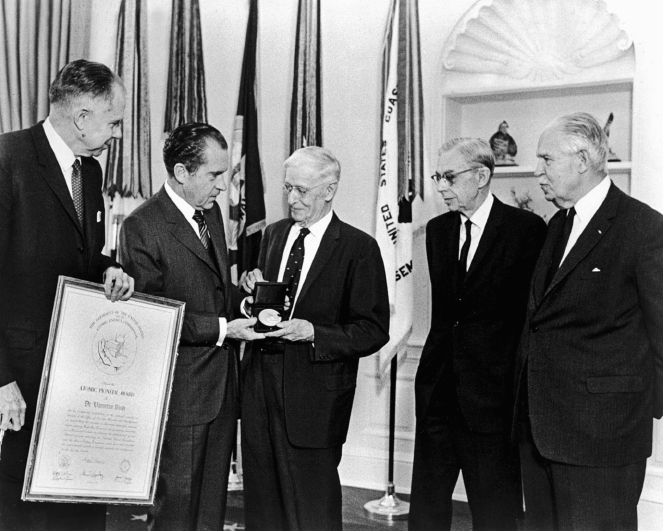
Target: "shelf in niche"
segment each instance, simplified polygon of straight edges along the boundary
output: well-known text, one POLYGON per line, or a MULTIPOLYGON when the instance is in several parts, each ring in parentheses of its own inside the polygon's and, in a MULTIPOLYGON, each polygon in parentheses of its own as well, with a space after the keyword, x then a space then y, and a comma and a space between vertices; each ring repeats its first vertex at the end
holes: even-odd
MULTIPOLYGON (((530 166, 496 166, 494 173, 494 177, 498 178, 503 177, 507 177, 511 178, 516 177, 533 177, 535 168, 530 166)), ((632 165, 631 161, 624 161, 620 162, 608 162, 608 173, 612 174, 616 173, 621 174, 630 174, 632 165)))

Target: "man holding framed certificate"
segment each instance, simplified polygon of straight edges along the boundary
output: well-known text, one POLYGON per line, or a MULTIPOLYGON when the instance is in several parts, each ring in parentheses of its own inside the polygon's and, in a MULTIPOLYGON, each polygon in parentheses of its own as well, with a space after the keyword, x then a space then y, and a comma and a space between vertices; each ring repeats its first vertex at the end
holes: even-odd
POLYGON ((231 283, 222 215, 215 198, 226 186, 223 175, 228 167, 227 143, 219 131, 207 124, 196 123, 183 125, 174 130, 166 141, 163 153, 168 179, 163 188, 124 221, 120 238, 120 259, 125 269, 136 278, 136 291, 186 302, 186 306, 161 460, 160 474, 152 516, 154 530, 223 529, 230 458, 235 439, 238 409, 235 340, 253 340, 265 337, 252 331, 255 319, 232 319, 238 314, 242 295, 231 283))
POLYGON ((102 173, 100 165, 94 158, 107 149, 114 138, 121 138, 125 101, 125 90, 119 77, 104 65, 79 59, 66 65, 52 83, 49 94, 50 112, 46 120, 28 129, 0 135, 0 274, 3 280, 0 286, 0 430, 8 430, 4 438, 0 463, 0 529, 68 529, 105 530, 105 506, 50 503, 30 504, 21 501, 21 493, 48 338, 50 321, 60 275, 104 283, 106 296, 112 301, 129 299, 133 292, 133 281, 115 261, 101 253, 105 238, 103 197, 101 193, 102 173))

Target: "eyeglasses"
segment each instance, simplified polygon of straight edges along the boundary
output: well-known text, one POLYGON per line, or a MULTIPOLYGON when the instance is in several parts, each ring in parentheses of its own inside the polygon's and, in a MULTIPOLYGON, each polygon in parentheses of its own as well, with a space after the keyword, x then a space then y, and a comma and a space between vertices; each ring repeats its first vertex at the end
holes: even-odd
POLYGON ((442 179, 448 186, 452 186, 456 178, 460 175, 467 172, 479 169, 478 167, 472 167, 462 171, 456 172, 447 171, 442 174, 436 172, 430 177, 438 184, 442 179))
POLYGON ((309 193, 313 190, 321 186, 334 183, 338 181, 328 181, 319 184, 310 188, 306 188, 299 186, 293 186, 287 183, 284 183, 283 188, 284 193, 287 195, 294 191, 302 199, 306 198, 309 193))

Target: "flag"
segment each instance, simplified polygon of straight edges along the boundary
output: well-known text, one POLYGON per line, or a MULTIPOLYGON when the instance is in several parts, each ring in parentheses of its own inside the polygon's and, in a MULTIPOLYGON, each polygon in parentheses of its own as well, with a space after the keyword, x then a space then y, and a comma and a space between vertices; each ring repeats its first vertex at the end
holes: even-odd
POLYGON ((320 0, 299 0, 295 52, 293 89, 291 109, 290 153, 304 146, 322 146, 321 95, 321 70, 320 21, 320 0))
POLYGON ((251 270, 257 266, 262 234, 265 224, 264 188, 258 139, 258 117, 256 101, 257 85, 256 69, 257 55, 258 11, 258 0, 251 0, 250 5, 246 36, 238 105, 232 140, 229 197, 229 219, 230 223, 229 250, 232 278, 235 283, 244 271, 251 270))
POLYGON ((412 329, 413 301, 413 274, 412 245, 413 239, 412 204, 417 196, 423 201, 424 188, 423 103, 421 75, 417 0, 392 0, 383 47, 383 70, 381 132, 377 207, 376 212, 376 239, 381 250, 386 272, 390 305, 390 342, 379 352, 379 366, 381 375, 386 372, 393 357, 404 352, 412 329))

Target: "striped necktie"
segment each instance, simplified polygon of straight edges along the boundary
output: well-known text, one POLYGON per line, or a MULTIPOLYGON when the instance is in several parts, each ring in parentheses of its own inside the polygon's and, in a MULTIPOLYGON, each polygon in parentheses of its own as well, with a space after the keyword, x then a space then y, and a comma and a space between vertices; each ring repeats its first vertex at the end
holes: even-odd
POLYGON ((204 218, 203 210, 196 210, 193 218, 197 223, 199 227, 199 233, 201 242, 205 248, 205 249, 209 251, 210 245, 210 236, 208 228, 204 218))

